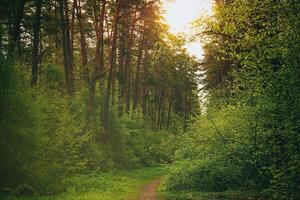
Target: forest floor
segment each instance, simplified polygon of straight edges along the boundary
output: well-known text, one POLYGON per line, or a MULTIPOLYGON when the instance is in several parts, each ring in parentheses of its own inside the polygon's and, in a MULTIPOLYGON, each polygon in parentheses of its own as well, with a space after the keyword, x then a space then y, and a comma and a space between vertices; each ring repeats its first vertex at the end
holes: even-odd
POLYGON ((46 196, 42 195, 38 195, 29 197, 23 196, 10 196, 0 197, 0 200, 228 200, 265 199, 258 197, 255 193, 238 191, 231 191, 220 193, 194 192, 186 191, 180 191, 176 192, 166 191, 164 187, 165 176, 167 173, 167 167, 155 167, 153 168, 147 168, 125 171, 118 171, 106 173, 101 173, 78 176, 65 181, 64 188, 67 188, 65 192, 55 195, 50 195, 46 196))
POLYGON ((161 182, 161 178, 158 178, 154 180, 149 183, 143 187, 142 188, 140 192, 139 199, 140 200, 158 200, 157 197, 157 191, 159 186, 161 182))
POLYGON ((106 173, 94 174, 83 176, 76 177, 72 178, 72 180, 68 182, 68 189, 64 192, 58 195, 44 196, 24 197, 26 196, 7 196, 3 198, 0 197, 1 200, 62 200, 156 200, 156 191, 159 185, 159 177, 161 177, 166 173, 164 167, 156 167, 152 168, 145 168, 134 170, 125 171, 121 171, 106 173))

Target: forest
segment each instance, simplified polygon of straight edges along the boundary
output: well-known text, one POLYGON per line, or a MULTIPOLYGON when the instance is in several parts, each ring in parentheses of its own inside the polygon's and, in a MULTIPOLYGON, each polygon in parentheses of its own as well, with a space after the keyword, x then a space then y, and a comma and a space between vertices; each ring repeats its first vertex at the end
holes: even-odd
MULTIPOLYGON (((0 0, 0 199, 11 200, 161 200, 265 199, 294 200, 300 199, 300 2, 296 0, 212 0, 213 10, 211 15, 200 16, 191 23, 193 34, 173 34, 164 18, 163 0, 0 0), (199 41, 203 46, 204 57, 200 59, 188 52, 186 45, 190 40, 199 41)), ((199 8, 204 0, 198 0, 199 8)))

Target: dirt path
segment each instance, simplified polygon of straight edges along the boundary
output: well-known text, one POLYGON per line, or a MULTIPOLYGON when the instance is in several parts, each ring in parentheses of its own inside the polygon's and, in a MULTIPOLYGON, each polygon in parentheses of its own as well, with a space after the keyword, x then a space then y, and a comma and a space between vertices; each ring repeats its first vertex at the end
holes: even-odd
POLYGON ((140 192, 139 200, 157 200, 157 190, 159 185, 161 181, 161 178, 157 178, 159 179, 156 179, 151 182, 143 187, 140 192))

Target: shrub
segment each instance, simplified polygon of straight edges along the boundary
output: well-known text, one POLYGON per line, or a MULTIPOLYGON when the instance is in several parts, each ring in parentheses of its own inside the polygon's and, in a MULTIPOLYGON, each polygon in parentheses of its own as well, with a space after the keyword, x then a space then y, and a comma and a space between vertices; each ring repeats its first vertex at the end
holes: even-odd
POLYGON ((176 169, 172 171, 166 183, 166 188, 169 190, 176 191, 185 190, 207 192, 217 192, 224 191, 230 188, 236 188, 242 186, 242 172, 241 167, 219 161, 202 162, 200 161, 193 161, 192 163, 188 163, 182 164, 176 169))

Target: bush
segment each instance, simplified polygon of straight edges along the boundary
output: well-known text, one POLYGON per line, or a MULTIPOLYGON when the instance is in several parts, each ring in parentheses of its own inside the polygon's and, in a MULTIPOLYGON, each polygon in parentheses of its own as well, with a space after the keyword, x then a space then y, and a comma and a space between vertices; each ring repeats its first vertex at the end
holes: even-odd
POLYGON ((35 164, 40 157, 41 149, 43 142, 43 136, 39 133, 38 119, 39 121, 35 103, 33 101, 32 91, 26 79, 25 74, 18 70, 18 66, 8 60, 0 59, 0 148, 0 158, 1 162, 0 167, 0 188, 13 188, 22 185, 26 185, 34 180, 37 167, 35 164))
POLYGON ((166 189, 174 191, 187 190, 191 191, 212 192, 216 192, 225 191, 230 188, 239 188, 243 186, 242 181, 242 172, 240 167, 231 164, 218 161, 202 162, 204 161, 193 161, 192 163, 188 163, 182 164, 177 169, 172 171, 166 183, 166 189))

